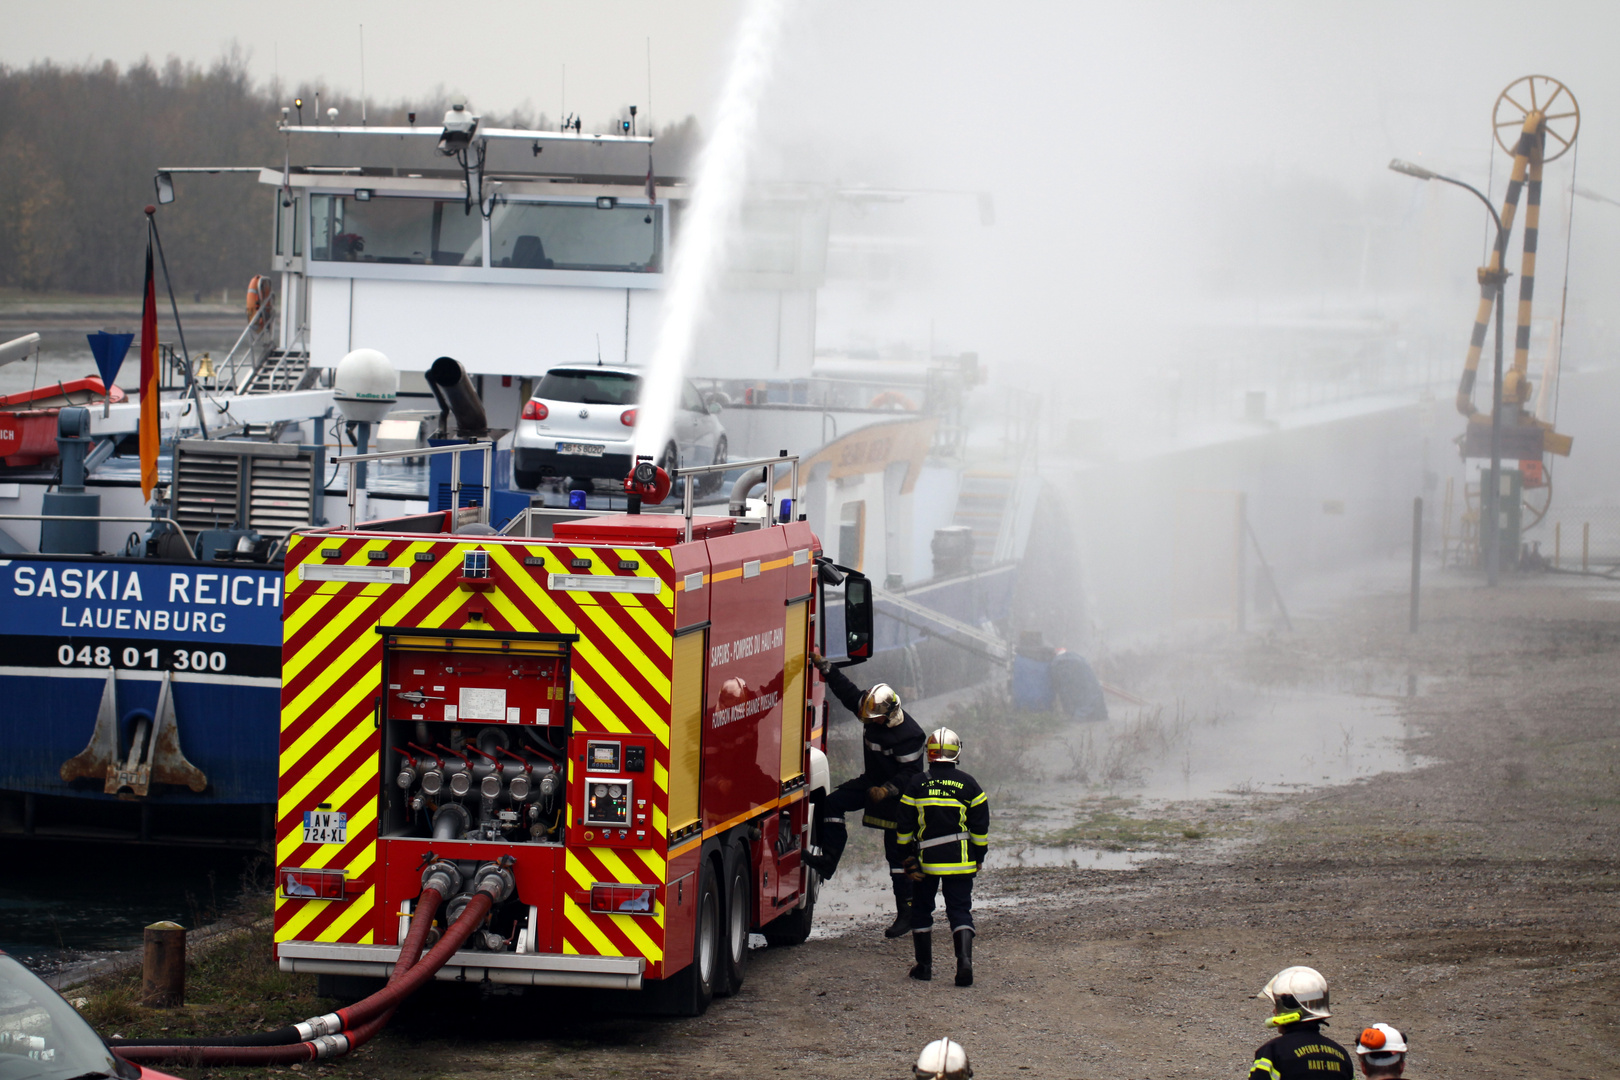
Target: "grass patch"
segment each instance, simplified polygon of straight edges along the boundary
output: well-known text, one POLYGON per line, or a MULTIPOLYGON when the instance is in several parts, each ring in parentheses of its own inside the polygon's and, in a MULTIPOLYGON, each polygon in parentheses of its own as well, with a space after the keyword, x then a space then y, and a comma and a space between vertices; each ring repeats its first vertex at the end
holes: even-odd
POLYGON ((1189 841, 1203 840, 1227 832, 1226 825, 1201 820, 1196 822, 1160 817, 1136 817, 1130 811, 1136 805, 1133 799, 1105 798, 1092 801, 1080 810, 1074 823, 1064 828, 1040 835, 1036 842, 1044 846, 1074 846, 1116 851, 1162 848, 1189 841))

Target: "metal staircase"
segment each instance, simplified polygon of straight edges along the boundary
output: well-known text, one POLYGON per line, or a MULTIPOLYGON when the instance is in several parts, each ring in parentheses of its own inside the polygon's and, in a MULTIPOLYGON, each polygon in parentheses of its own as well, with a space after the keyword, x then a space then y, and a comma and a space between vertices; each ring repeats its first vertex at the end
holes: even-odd
POLYGON ((996 563, 1008 520, 1010 506, 1014 496, 1017 478, 1012 472, 982 471, 964 471, 952 524, 969 528, 973 537, 973 565, 975 569, 983 569, 996 563))
POLYGON ((307 389, 313 382, 319 370, 311 367, 308 351, 291 352, 277 349, 270 351, 256 368, 241 392, 248 394, 264 394, 307 389))

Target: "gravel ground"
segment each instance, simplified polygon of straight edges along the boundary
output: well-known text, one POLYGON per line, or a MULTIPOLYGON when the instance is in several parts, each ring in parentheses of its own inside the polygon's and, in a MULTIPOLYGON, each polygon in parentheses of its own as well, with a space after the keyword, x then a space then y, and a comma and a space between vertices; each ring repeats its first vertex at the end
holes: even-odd
POLYGON ((1488 592, 1471 582, 1444 581, 1427 596, 1425 629, 1408 636, 1404 596, 1360 598, 1285 634, 1208 637, 1194 649, 1133 659, 1140 682, 1163 691, 1221 670, 1256 685, 1316 686, 1352 671, 1377 671, 1422 690, 1396 704, 1410 722, 1409 750, 1431 764, 1323 790, 1151 809, 1157 819, 1217 820, 1216 839, 1190 840, 1132 871, 1011 868, 981 874, 982 913, 975 987, 930 984, 908 981, 909 942, 884 942, 875 917, 854 932, 789 949, 754 951, 745 989, 694 1021, 602 1016, 598 1003, 578 996, 435 996, 409 1006, 385 1036, 350 1060, 315 1071, 384 1078, 497 1075, 738 1077, 781 1072, 818 1077, 902 1077, 923 1042, 948 1034, 966 1043, 980 1078, 1018 1074, 1094 1078, 1241 1076, 1267 1031, 1255 992, 1280 967, 1309 963, 1329 976, 1336 1015, 1328 1033, 1348 1044, 1364 1024, 1383 1020, 1405 1029, 1415 1047, 1408 1072, 1418 1077, 1613 1076, 1617 1045, 1616 858, 1620 589, 1603 582, 1541 578, 1488 592))

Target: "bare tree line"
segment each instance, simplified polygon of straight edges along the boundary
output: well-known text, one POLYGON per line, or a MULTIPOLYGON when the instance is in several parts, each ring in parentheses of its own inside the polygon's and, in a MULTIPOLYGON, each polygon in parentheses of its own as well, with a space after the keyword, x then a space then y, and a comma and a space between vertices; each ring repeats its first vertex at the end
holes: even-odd
MULTIPOLYGON (((359 101, 312 84, 290 89, 253 83, 242 53, 234 51, 207 67, 172 58, 160 66, 147 61, 121 70, 111 62, 68 67, 45 61, 25 68, 0 68, 0 285, 29 290, 110 294, 139 292, 146 230, 142 208, 154 201, 153 176, 163 166, 281 166, 287 150, 276 125, 282 107, 303 96, 305 123, 325 122, 325 109, 336 107, 344 124, 361 120, 359 101)), ((184 294, 240 291, 253 274, 268 271, 274 191, 249 174, 177 178, 180 200, 159 210, 159 225, 176 290, 184 294)), ((442 86, 418 100, 367 106, 371 125, 404 124, 412 111, 423 125, 436 127, 449 96, 442 86)), ((696 122, 689 118, 660 131, 658 174, 682 171, 698 140, 696 122)), ((297 162, 369 164, 351 139, 346 146, 301 147, 297 162)), ((489 125, 548 128, 558 121, 522 111, 485 117, 489 125)))

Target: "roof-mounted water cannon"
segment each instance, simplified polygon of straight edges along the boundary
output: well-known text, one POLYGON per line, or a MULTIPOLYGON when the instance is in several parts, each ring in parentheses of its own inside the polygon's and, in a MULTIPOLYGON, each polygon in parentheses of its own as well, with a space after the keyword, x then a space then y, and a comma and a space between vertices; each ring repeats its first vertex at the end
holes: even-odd
POLYGON ((339 110, 335 107, 329 107, 326 111, 330 125, 336 126, 339 114, 339 110))
POLYGON ((651 456, 638 456, 636 464, 624 482, 624 489, 629 499, 629 513, 639 513, 642 504, 660 505, 671 491, 673 482, 667 472, 656 465, 651 456))

